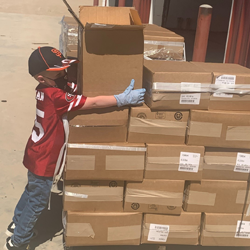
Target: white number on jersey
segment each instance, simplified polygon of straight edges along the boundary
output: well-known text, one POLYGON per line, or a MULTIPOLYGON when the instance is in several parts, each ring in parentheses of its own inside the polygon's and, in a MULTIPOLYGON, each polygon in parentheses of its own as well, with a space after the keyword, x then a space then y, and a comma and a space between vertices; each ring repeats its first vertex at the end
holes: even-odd
MULTIPOLYGON (((35 130, 32 131, 32 138, 31 136, 32 141, 36 143, 37 142, 44 136, 44 130, 42 126, 37 120, 36 118, 34 126, 38 128, 39 132, 39 134, 38 136, 35 130)), ((44 118, 44 112, 38 109, 36 109, 36 115, 39 117, 44 118)))

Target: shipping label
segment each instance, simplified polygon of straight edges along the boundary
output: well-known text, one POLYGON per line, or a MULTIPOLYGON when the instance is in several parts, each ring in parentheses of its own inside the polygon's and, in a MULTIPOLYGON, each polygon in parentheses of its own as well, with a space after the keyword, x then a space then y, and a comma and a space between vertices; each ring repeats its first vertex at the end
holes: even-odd
POLYGON ((250 154, 242 153, 238 153, 237 155, 236 164, 234 170, 235 172, 250 173, 250 154))
POLYGON ((199 169, 200 158, 200 154, 198 153, 181 152, 180 154, 180 158, 178 171, 191 172, 195 172, 197 173, 199 169))
MULTIPOLYGON (((215 84, 216 85, 222 86, 220 87, 222 88, 230 88, 235 87, 236 77, 236 75, 223 75, 216 77, 215 84)), ((213 96, 216 97, 228 98, 232 98, 233 96, 232 94, 220 93, 214 93, 213 96)))
POLYGON ((166 242, 169 234, 169 225, 150 224, 149 232, 148 237, 148 241, 162 242, 166 242))
POLYGON ((242 221, 238 220, 236 230, 235 238, 239 238, 250 239, 250 221, 242 221))
POLYGON ((180 104, 185 104, 194 105, 198 105, 200 104, 200 100, 201 94, 199 93, 195 94, 181 94, 180 99, 179 105, 180 104))

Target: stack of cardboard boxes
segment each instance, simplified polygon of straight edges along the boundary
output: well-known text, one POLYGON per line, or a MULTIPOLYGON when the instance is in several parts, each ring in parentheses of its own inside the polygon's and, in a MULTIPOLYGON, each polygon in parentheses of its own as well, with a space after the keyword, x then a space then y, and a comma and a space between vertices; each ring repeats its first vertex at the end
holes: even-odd
MULTIPOLYGON (((112 108, 69 113, 69 124, 70 128, 66 167, 64 175, 64 208, 66 216, 65 242, 69 246, 104 245, 139 245, 141 236, 142 213, 137 211, 129 212, 124 212, 123 206, 125 181, 142 181, 144 172, 146 147, 143 143, 126 143, 129 112, 129 107, 121 108, 114 107, 112 108)), ((130 83, 131 79, 135 79, 135 88, 142 88, 143 58, 143 29, 137 12, 129 8, 116 8, 80 7, 80 20, 85 25, 85 30, 79 30, 78 53, 80 61, 78 69, 78 86, 79 92, 89 97, 100 95, 112 95, 122 93, 130 83)))
MULTIPOLYGON (((244 214, 250 202, 248 195, 248 178, 250 170, 250 121, 249 98, 250 70, 238 65, 163 61, 155 60, 143 60, 143 47, 145 35, 137 12, 129 8, 80 7, 80 20, 85 26, 78 37, 78 56, 80 60, 78 71, 78 79, 79 93, 89 96, 120 94, 129 84, 131 79, 135 79, 136 88, 143 86, 147 89, 144 105, 130 108, 113 108, 69 113, 70 130, 66 166, 64 176, 64 209, 67 213, 66 218, 65 238, 67 246, 110 245, 169 244, 242 246, 250 244, 250 218, 244 214)), ((147 25, 146 30, 158 27, 147 25)))
MULTIPOLYGON (((247 217, 250 202, 249 187, 248 183, 250 168, 250 139, 249 134, 250 122, 249 118, 250 112, 249 100, 250 78, 250 70, 241 66, 232 64, 177 62, 165 62, 145 61, 144 66, 144 85, 147 90, 146 103, 155 113, 158 118, 163 119, 167 116, 165 110, 178 110, 178 117, 185 117, 182 110, 190 110, 190 115, 187 123, 186 146, 168 145, 154 145, 148 144, 145 178, 173 178, 178 179, 182 178, 186 181, 185 186, 183 210, 188 213, 202 213, 200 244, 206 246, 218 245, 223 246, 248 246, 250 235, 250 217, 247 217), (198 165, 198 158, 203 163, 198 165), (168 170, 168 174, 164 174, 164 170, 168 170), (189 147, 196 147, 196 151, 189 147), (202 153, 197 150, 201 148, 202 153), (176 151, 180 147, 180 152, 176 151)), ((166 136, 166 131, 162 128, 164 123, 149 121, 146 115, 134 116, 135 112, 131 112, 132 120, 130 120, 129 133, 132 138, 136 130, 142 136, 151 125, 159 129, 151 130, 152 134, 163 132, 162 139, 166 136)), ((180 132, 180 126, 175 126, 172 122, 164 125, 170 128, 169 139, 165 143, 173 142, 173 136, 180 132)), ((182 143, 179 139, 176 143, 182 143)), ((140 108, 131 108, 135 110, 140 108)), ((183 132, 183 141, 185 136, 183 132)))

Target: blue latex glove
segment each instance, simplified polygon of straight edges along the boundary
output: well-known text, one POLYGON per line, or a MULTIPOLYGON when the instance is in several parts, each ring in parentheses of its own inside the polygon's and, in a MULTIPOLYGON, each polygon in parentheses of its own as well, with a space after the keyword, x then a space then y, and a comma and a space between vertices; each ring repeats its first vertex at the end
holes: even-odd
POLYGON ((133 90, 134 86, 134 79, 132 79, 130 84, 124 92, 118 95, 114 95, 117 101, 117 106, 119 107, 127 105, 135 105, 140 104, 144 102, 144 97, 146 90, 145 88, 133 90))

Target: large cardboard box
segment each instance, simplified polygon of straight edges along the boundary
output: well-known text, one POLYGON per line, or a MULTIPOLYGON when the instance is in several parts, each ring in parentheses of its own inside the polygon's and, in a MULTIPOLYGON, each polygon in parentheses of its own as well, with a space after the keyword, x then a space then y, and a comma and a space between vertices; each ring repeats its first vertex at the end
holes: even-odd
POLYGON ((146 89, 145 102, 151 109, 160 110, 178 110, 201 109, 208 109, 210 94, 210 87, 212 80, 212 74, 203 70, 189 62, 160 61, 154 60, 149 61, 145 59, 144 64, 143 85, 146 89))
POLYGON ((167 244, 190 245, 199 245, 200 227, 201 217, 201 213, 192 213, 182 212, 180 216, 170 215, 144 214, 143 225, 141 244, 167 244))
POLYGON ((250 96, 249 92, 250 88, 250 69, 237 64, 219 63, 207 63, 191 62, 206 71, 213 73, 213 82, 214 86, 212 88, 214 92, 210 95, 209 109, 216 110, 235 110, 250 111, 250 96))
POLYGON ((65 240, 66 246, 84 246, 107 245, 139 245, 140 243, 141 234, 142 214, 140 213, 86 213, 72 212, 68 211, 67 214, 66 221, 65 240))
POLYGON ((93 212, 123 212, 123 200, 124 186, 124 182, 120 181, 64 181, 64 190, 63 205, 64 211, 70 211, 93 212))
POLYGON ((202 146, 171 145, 167 145, 159 144, 161 145, 151 144, 147 144, 147 152, 145 174, 144 179, 161 179, 184 180, 202 180, 202 174, 204 154, 204 147, 202 146))
POLYGON ((250 176, 250 150, 242 149, 237 149, 215 148, 206 148, 205 153, 202 178, 204 179, 225 180, 240 180, 245 181, 249 180, 250 176))
POLYGON ((145 167, 145 156, 146 148, 144 144, 121 143, 97 144, 75 144, 68 144, 68 149, 66 166, 66 170, 64 178, 67 180, 111 180, 142 181, 145 167))
POLYGON ((187 145, 200 145, 210 147, 240 148, 250 148, 250 112, 238 111, 211 111, 191 110, 187 133, 187 145))
POLYGON ((128 182, 126 186, 125 196, 124 211, 129 212, 137 211, 138 212, 148 213, 171 214, 180 214, 181 212, 184 185, 184 181, 172 180, 148 180, 144 179, 143 182, 137 182, 139 183, 132 182, 128 182))
POLYGON ((126 142, 127 136, 128 114, 128 108, 124 108, 110 107, 112 108, 96 109, 92 110, 76 111, 70 112, 68 113, 69 125, 69 143, 92 143, 99 142, 103 143, 116 142, 126 142))
POLYGON ((186 182, 184 194, 184 202, 183 207, 185 211, 190 212, 197 212, 220 213, 241 213, 246 212, 244 208, 250 204, 250 196, 247 191, 248 186, 246 181, 242 181, 208 180, 203 180, 200 182, 186 182), (247 201, 245 207, 245 200, 247 201))
POLYGON ((135 79, 135 88, 141 88, 142 84, 143 54, 143 45, 144 41, 143 34, 143 28, 137 11, 131 8, 119 7, 91 7, 81 6, 79 17, 85 28, 80 30, 79 35, 79 44, 78 48, 79 56, 79 91, 87 96, 95 96, 100 93, 103 95, 112 95, 122 93, 130 83, 131 79, 135 79))
POLYGON ((189 111, 153 111, 145 105, 142 106, 134 107, 131 108, 128 132, 128 142, 135 142, 152 143, 159 144, 157 143, 168 144, 172 143, 181 144, 185 144, 185 138, 187 125, 187 121, 189 117, 189 111))
POLYGON ((244 216, 242 221, 242 214, 224 214, 204 213, 202 220, 201 243, 201 245, 206 246, 231 246, 229 247, 238 246, 244 246, 249 247, 250 243, 250 216, 244 216))

